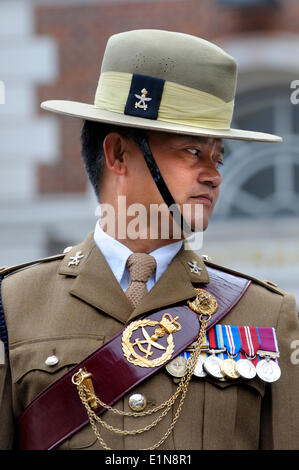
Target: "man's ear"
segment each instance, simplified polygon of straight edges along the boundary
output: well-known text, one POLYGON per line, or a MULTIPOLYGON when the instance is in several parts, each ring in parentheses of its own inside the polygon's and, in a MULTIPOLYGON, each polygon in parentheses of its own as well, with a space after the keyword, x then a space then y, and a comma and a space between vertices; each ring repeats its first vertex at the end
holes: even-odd
POLYGON ((106 165, 109 170, 117 174, 122 175, 126 173, 127 169, 125 154, 125 148, 126 140, 119 133, 113 132, 108 134, 104 140, 103 146, 104 150, 106 165))

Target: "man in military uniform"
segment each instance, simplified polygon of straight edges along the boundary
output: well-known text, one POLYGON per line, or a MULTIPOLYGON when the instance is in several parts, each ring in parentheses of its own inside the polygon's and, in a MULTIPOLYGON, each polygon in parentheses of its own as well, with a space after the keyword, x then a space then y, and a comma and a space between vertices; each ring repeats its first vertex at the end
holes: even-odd
MULTIPOLYGON (((100 202, 114 209, 116 222, 112 227, 98 222, 95 230, 79 245, 67 248, 63 254, 1 271, 0 333, 6 352, 5 364, 0 365, 0 448, 81 449, 293 449, 298 448, 298 366, 291 361, 292 342, 299 339, 299 329, 294 298, 273 285, 213 264, 185 247, 182 234, 191 233, 196 229, 199 206, 202 210, 202 231, 206 228, 218 197, 221 180, 219 167, 223 162, 222 138, 273 142, 282 140, 277 136, 230 128, 236 83, 236 65, 234 60, 217 46, 193 36, 157 30, 138 30, 114 35, 108 40, 94 105, 65 101, 51 101, 41 104, 44 109, 83 118, 82 153, 87 172, 100 202), (157 237, 151 237, 148 223, 142 237, 120 236, 122 210, 118 202, 125 197, 128 208, 135 203, 142 204, 148 215, 151 205, 165 203, 164 215, 168 221, 174 220, 181 237, 176 239, 172 230, 164 239, 160 223, 157 237), (248 367, 248 375, 218 367, 214 359, 225 352, 232 361, 241 350, 248 367), (95 367, 76 367, 95 351, 100 351, 95 367), (199 353, 214 361, 212 369, 206 364, 198 374, 199 353), (210 329, 205 319, 222 314, 210 329), (82 414, 83 425, 67 424, 82 414), (177 350, 181 335, 186 335, 186 344, 177 350), (256 375, 258 364, 265 364, 265 370, 256 375), (64 435, 55 436, 62 426, 67 426, 64 435), (188 217, 183 212, 184 204, 191 208, 188 217), (100 406, 106 409, 104 413, 92 414, 100 406), (160 325, 150 334, 148 325, 160 325), (97 415, 107 424, 97 424, 97 415), (179 211, 168 210, 175 203, 179 211)), ((131 212, 125 227, 133 220, 131 212)))

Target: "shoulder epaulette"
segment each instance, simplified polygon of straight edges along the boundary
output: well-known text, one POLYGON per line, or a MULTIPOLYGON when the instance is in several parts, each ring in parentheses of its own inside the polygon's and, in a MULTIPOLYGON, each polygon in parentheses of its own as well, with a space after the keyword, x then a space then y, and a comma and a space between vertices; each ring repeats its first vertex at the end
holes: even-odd
POLYGON ((272 291, 281 295, 285 295, 285 292, 278 287, 274 282, 266 280, 261 280, 253 276, 243 273, 241 273, 237 271, 230 268, 213 263, 209 258, 209 261, 206 257, 202 257, 203 260, 205 264, 221 271, 240 276, 249 279, 255 283, 264 287, 272 291))
POLYGON ((65 253, 61 253, 56 255, 31 261, 26 263, 21 264, 8 267, 4 267, 0 268, 0 275, 3 277, 17 272, 32 266, 48 262, 62 259, 65 255, 65 253))

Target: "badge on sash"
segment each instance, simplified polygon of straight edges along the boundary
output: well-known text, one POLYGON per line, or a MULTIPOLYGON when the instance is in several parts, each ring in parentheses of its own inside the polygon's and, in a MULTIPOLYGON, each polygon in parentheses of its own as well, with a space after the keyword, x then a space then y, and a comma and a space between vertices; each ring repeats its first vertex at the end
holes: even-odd
POLYGON ((124 331, 122 337, 122 347, 124 355, 129 362, 140 367, 156 367, 161 365, 166 362, 171 358, 174 348, 173 334, 182 328, 181 324, 177 322, 178 317, 173 318, 169 313, 163 314, 160 322, 153 320, 145 319, 132 322, 124 331), (163 351, 165 352, 152 360, 151 357, 155 349, 163 351), (167 347, 157 341, 161 338, 167 333, 167 347), (151 337, 146 329, 147 326, 152 327, 158 326, 155 330, 153 335, 151 337), (136 333, 133 343, 131 340, 134 332, 139 330, 138 336, 136 333), (143 336, 143 340, 139 338, 141 332, 143 336))

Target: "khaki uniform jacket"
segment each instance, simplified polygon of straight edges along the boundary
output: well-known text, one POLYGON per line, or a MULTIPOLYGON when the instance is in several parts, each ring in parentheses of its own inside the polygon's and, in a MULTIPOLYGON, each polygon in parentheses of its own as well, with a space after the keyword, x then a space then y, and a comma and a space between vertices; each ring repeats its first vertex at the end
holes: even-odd
MULTIPOLYGON (((192 252, 182 249, 174 259, 165 273, 134 311, 93 239, 93 234, 89 234, 85 241, 71 249, 69 253, 50 258, 33 265, 6 275, 2 283, 2 300, 9 340, 9 360, 0 366, 0 449, 12 449, 15 445, 16 423, 22 412, 40 392, 120 331, 126 323, 147 312, 174 304, 195 296, 194 286, 209 282, 208 272, 202 259, 192 252), (77 266, 68 266, 70 258, 79 251, 85 255, 77 266), (192 273, 187 261, 196 260, 202 270, 200 274, 192 273), (52 355, 59 357, 59 363, 53 366, 46 365, 45 360, 52 355)), ((220 323, 266 327, 276 327, 280 356, 279 362, 282 372, 281 378, 273 384, 267 384, 259 379, 220 382, 210 377, 203 379, 192 379, 180 416, 171 434, 159 449, 299 449, 299 407, 298 402, 299 374, 298 355, 293 348, 299 340, 299 327, 294 298, 265 282, 254 280, 240 301, 220 323)), ((145 449, 156 443, 168 430, 175 412, 173 408, 152 430, 136 436, 123 436, 99 429, 104 440, 111 449, 145 449)), ((146 396, 150 408, 167 400, 175 391, 178 386, 163 368, 134 390, 146 396)), ((60 445, 58 449, 102 449, 91 428, 87 426, 60 445)), ((120 429, 139 429, 152 422, 155 416, 147 416, 136 419, 105 412, 102 417, 109 423, 120 429)), ((128 394, 115 405, 116 409, 129 411, 128 394)))

